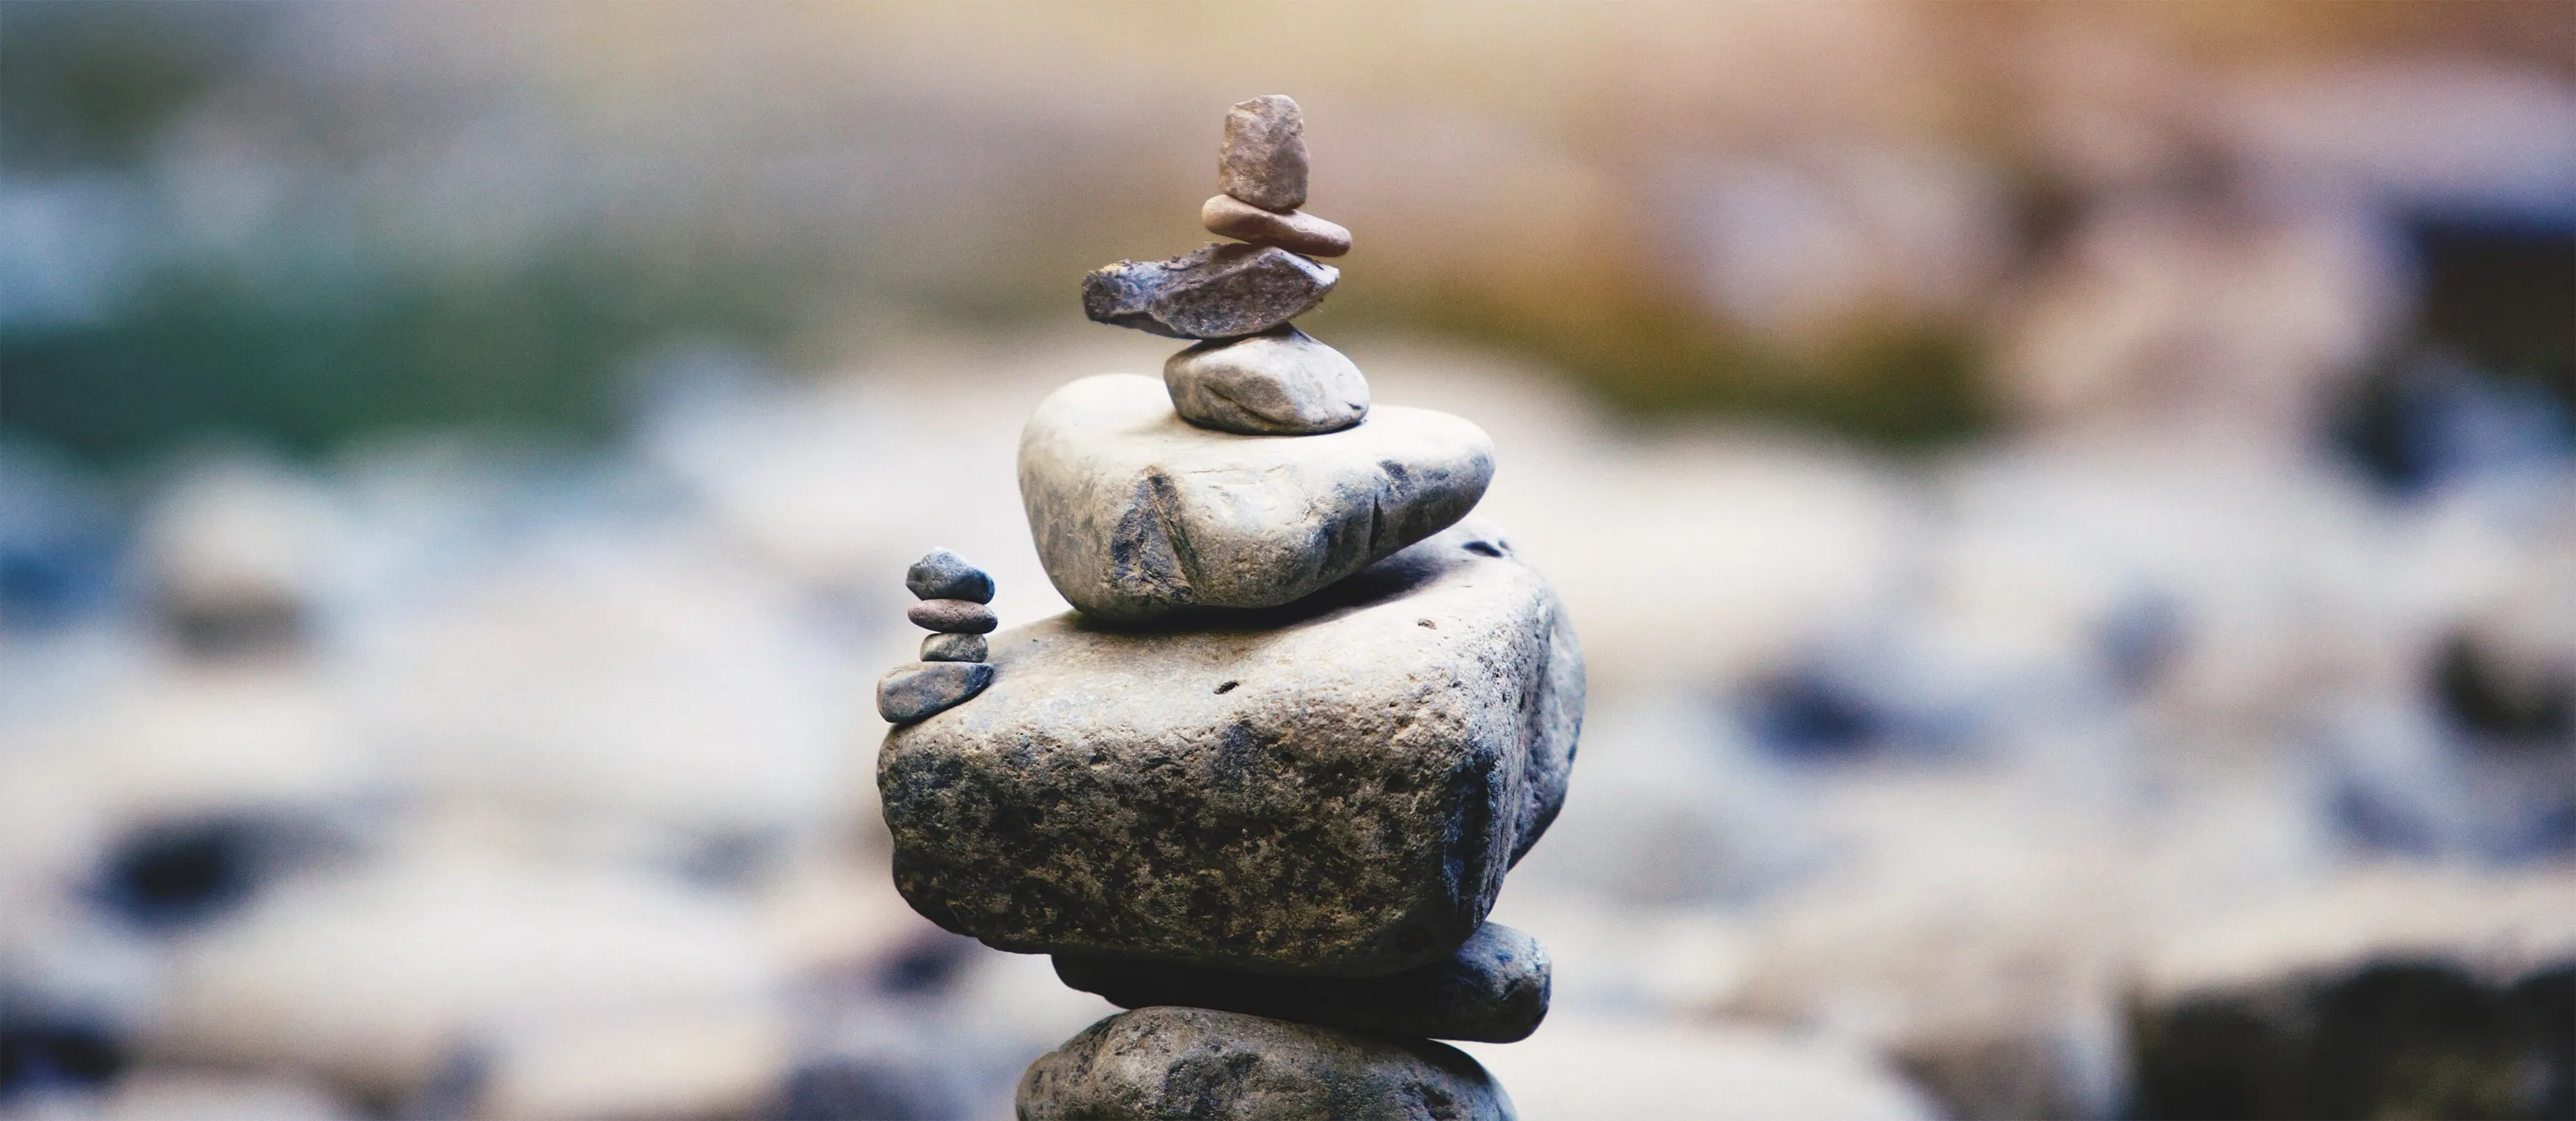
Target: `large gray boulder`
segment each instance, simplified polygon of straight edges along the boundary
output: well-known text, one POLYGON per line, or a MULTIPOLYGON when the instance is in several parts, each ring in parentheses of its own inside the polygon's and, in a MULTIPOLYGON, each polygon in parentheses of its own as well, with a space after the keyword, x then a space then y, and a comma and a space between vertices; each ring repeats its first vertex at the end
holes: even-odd
POLYGON ((1196 427, 1176 414, 1163 382, 1135 375, 1101 375, 1072 382, 1044 400, 1023 430, 1018 461, 1022 497, 1041 560, 1057 590, 1085 614, 1113 623, 1155 620, 1190 608, 1268 608, 1303 598, 1457 522, 1479 502, 1494 470, 1489 436, 1470 422, 1430 410, 1380 406, 1355 426, 1329 433, 1291 437, 1241 435, 1196 427))
POLYGON ((1458 1039, 1509 1044, 1529 1037, 1545 1017, 1550 994, 1551 964, 1545 948, 1529 934, 1489 922, 1447 958, 1385 977, 1361 978, 1282 977, 1142 961, 1058 955, 1053 960, 1058 977, 1069 987, 1097 994, 1124 1008, 1173 1005, 1224 1010, 1388 1036, 1458 1039))
POLYGON ((1509 1097, 1473 1058, 1442 1043, 1388 1039, 1193 1007, 1151 1007, 1104 1019, 1033 1063, 1021 1079, 1016 1108, 1023 1121, 1064 1118, 1134 1118, 1245 1121, 1363 1118, 1393 1121, 1501 1121, 1514 1117, 1509 1097))
POLYGON ((1005 950, 1153 959, 1251 972, 1335 976, 1386 975, 1445 957, 1481 925, 1508 868, 1552 820, 1562 800, 1584 699, 1581 655, 1555 594, 1500 538, 1470 523, 1415 546, 1304 602, 1216 627, 1151 634, 1111 629, 1071 612, 994 637, 995 682, 978 701, 889 732, 879 759, 879 780, 900 892, 932 921, 1005 950))

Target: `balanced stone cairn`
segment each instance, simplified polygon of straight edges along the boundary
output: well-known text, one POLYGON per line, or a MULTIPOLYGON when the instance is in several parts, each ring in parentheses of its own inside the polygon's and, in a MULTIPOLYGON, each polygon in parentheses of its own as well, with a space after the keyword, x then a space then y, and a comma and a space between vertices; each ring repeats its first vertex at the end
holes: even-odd
POLYGON ((1308 258, 1348 248, 1341 228, 1302 213, 1307 163, 1297 105, 1275 94, 1237 104, 1226 122, 1219 195, 1202 209, 1207 228, 1240 239, 1163 262, 1121 262, 1086 277, 1083 300, 1092 319, 1200 341, 1167 362, 1162 383, 1124 373, 1078 379, 1042 402, 1023 431, 1018 464, 1024 505, 1046 574, 1077 610, 1001 633, 988 643, 990 581, 947 552, 913 568, 914 621, 944 632, 879 686, 889 731, 877 770, 900 892, 931 921, 1005 951, 1051 954, 1060 980, 1126 1007, 1032 1064, 1018 1089, 1021 1117, 1509 1118, 1510 1099, 1473 1059, 1435 1039, 1514 1042, 1534 1032, 1548 1007, 1549 957, 1531 936, 1485 921, 1505 875, 1558 814, 1579 730, 1584 691, 1582 658, 1557 596, 1493 529, 1467 519, 1493 474, 1492 443, 1473 423, 1433 411, 1370 406, 1365 378, 1348 359, 1287 324, 1330 291, 1338 272, 1308 258))

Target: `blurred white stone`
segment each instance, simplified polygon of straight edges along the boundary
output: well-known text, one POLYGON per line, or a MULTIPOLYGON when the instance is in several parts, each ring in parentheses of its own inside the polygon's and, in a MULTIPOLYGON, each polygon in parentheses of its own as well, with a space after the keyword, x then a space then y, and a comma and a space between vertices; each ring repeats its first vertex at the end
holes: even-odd
POLYGON ((216 652, 274 646, 302 636, 325 590, 330 554, 341 526, 330 492, 318 481, 261 458, 232 453, 197 464, 161 493, 144 515, 137 532, 141 558, 162 608, 181 640, 192 648, 216 652))
POLYGON ((2443 964, 2491 982, 2508 981, 2537 967, 2576 961, 2576 874, 2560 867, 2511 874, 2432 866, 2387 865, 2363 868, 2303 891, 2254 900, 2156 943, 2141 957, 2134 982, 2140 999, 2162 1005, 2194 992, 2268 985, 2341 973, 2375 961, 2417 961, 2443 964))
POLYGON ((1829 1040, 1738 1024, 1589 1018, 1558 1015, 1527 1041, 1508 1045, 1460 1043, 1508 1092, 1519 1116, 1530 1121, 1591 1118, 1687 1117, 1895 1121, 1939 1117, 1942 1111, 1865 1051, 1829 1040))
MULTIPOLYGON (((512 1071, 516 1047, 598 1048, 607 1059, 625 1063, 668 1044, 649 1029, 670 1017, 703 1018, 749 1055, 763 1031, 784 1031, 782 964, 743 908, 702 892, 616 868, 533 862, 445 847, 287 884, 248 913, 179 946, 165 1010, 145 1041, 145 1053, 174 1060, 300 1069, 356 1091, 397 1096, 416 1091, 466 1055, 483 1071, 512 1071), (609 1033, 586 1044, 578 1033, 584 1023, 609 1033), (644 1035, 622 1039, 619 1025, 635 1026, 644 1035)), ((528 1108, 551 1108, 585 1094, 578 1072, 558 1072, 549 1064, 573 1061, 537 1053, 523 1067, 528 1108)), ((684 1094, 739 1081, 721 1071, 673 1074, 684 1094)))
POLYGON ((274 1074, 245 1074, 234 1071, 147 1067, 120 1075, 102 1099, 97 1115, 102 1121, 335 1121, 362 1116, 340 1097, 306 1080, 274 1074))

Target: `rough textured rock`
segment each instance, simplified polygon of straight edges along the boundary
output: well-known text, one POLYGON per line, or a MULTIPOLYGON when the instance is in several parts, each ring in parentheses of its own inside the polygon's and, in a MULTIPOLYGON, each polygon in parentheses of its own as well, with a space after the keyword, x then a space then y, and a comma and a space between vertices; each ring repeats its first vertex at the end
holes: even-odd
POLYGON ((877 695, 878 712, 886 720, 899 725, 921 720, 954 707, 982 693, 995 679, 995 666, 979 662, 930 661, 900 665, 879 680, 877 695))
POLYGON ((912 565, 907 572, 906 586, 917 598, 925 600, 942 599, 966 600, 976 603, 990 603, 996 588, 990 576, 954 552, 944 548, 936 548, 912 565))
POLYGON ((1124 1008, 1170 1005, 1216 1009, 1390 1036, 1514 1042, 1532 1035, 1547 1012, 1551 961, 1535 937, 1489 922, 1452 954, 1436 962, 1382 978, 1302 978, 1231 972, 1153 962, 1056 955, 1056 974, 1070 987, 1098 994, 1124 1008))
POLYGON ((1303 136, 1302 112, 1292 98, 1273 94, 1249 99, 1232 106, 1225 123, 1219 166, 1219 189, 1225 194, 1262 209, 1284 212, 1299 208, 1306 203, 1309 159, 1303 136))
POLYGON ((1337 431, 1359 423, 1366 417, 1371 394, 1364 375, 1346 356, 1288 324, 1242 339, 1204 342, 1174 354, 1164 365, 1164 381, 1175 412, 1198 427, 1249 435, 1306 435, 1337 431))
POLYGON ((899 890, 927 918, 1004 950, 1153 959, 1274 975, 1383 976, 1444 958, 1480 927, 1507 869, 1557 814, 1581 716, 1582 658, 1555 595, 1500 539, 1471 523, 1419 544, 1302 603, 1195 630, 1125 632, 1067 613, 995 637, 996 685, 979 702, 888 734, 877 771, 899 890))
POLYGON ((1210 197, 1202 206, 1202 224, 1209 232, 1258 245, 1271 246, 1314 257, 1338 257, 1349 252, 1352 242, 1349 231, 1336 223, 1296 210, 1280 213, 1259 208, 1225 194, 1210 197))
POLYGON ((1231 1013, 1191 1008, 1152 1007, 1104 1019, 1030 1065, 1020 1083, 1017 1114, 1023 1119, 1088 1118, 1223 1119, 1227 1121, 1345 1118, 1415 1121, 1503 1121, 1514 1116, 1508 1096, 1474 1059, 1442 1043, 1385 1039, 1231 1013))
POLYGON ((918 602, 907 608, 907 618, 917 626, 944 633, 957 634, 983 634, 991 632, 997 625, 997 615, 986 605, 968 600, 946 599, 932 599, 918 602))
POLYGON ((981 634, 935 633, 924 637, 920 650, 920 660, 927 662, 982 662, 988 659, 989 647, 987 638, 981 634))
POLYGON ((1489 437, 1460 418, 1425 410, 1381 406, 1361 425, 1333 433, 1289 439, 1235 435, 1199 428, 1180 419, 1163 384, 1135 375, 1104 375, 1072 382, 1043 401, 1023 431, 1018 462, 1022 496, 1042 562, 1055 587, 1082 612, 1104 621, 1146 621, 1198 607, 1272 607, 1306 596, 1458 521, 1480 500, 1493 470, 1489 437))
POLYGON ((1280 325, 1320 304, 1338 282, 1338 270, 1279 248, 1238 243, 1213 243, 1189 254, 1163 261, 1123 261, 1092 271, 1082 281, 1085 314, 1094 321, 1180 338, 1228 338, 1256 333, 1280 325))

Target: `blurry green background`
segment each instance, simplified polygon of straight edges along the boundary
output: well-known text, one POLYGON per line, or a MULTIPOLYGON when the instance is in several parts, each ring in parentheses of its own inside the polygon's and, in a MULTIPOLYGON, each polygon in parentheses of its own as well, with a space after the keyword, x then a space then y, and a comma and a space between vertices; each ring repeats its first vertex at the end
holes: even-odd
MULTIPOLYGON (((593 436, 614 430, 630 373, 672 346, 726 345, 800 372, 826 371, 903 334, 1076 324, 1075 279, 1094 264, 1188 249, 1222 105, 1257 92, 1290 91, 1306 104, 1317 163, 1314 209, 1358 233, 1342 290, 1311 321, 1319 332, 1437 334, 1537 359, 1632 414, 1739 410, 1899 447, 1941 443, 1996 422, 1979 370, 1994 297, 2026 273, 2109 176, 2235 175, 2187 106, 2197 75, 2265 74, 2373 52, 2469 53, 2562 78, 2576 71, 2576 16, 2560 4, 1754 5, 553 5, 511 7, 8 3, 0 6, 0 146, 8 246, 0 263, 0 424, 94 460, 124 463, 207 433, 241 434, 315 451, 360 431, 474 421, 593 436), (2092 58, 2063 44, 2097 38, 2154 45, 2092 58)), ((2490 251, 2444 242, 2469 278, 2433 293, 2430 327, 2479 350, 2483 365, 2568 390, 2576 297, 2563 231, 2490 251)))

